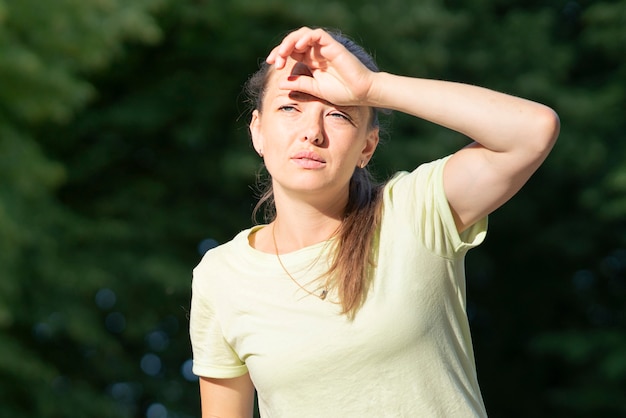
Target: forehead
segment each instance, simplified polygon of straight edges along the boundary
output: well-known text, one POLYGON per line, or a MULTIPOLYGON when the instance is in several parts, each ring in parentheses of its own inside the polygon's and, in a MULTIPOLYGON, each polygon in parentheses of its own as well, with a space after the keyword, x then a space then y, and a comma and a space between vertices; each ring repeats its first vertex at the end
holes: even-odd
POLYGON ((265 100, 274 100, 278 98, 287 97, 293 100, 304 102, 317 101, 346 110, 350 110, 354 112, 361 113, 367 117, 371 112, 370 107, 356 106, 337 106, 332 103, 325 100, 309 94, 301 92, 279 89, 277 84, 282 80, 294 75, 311 76, 311 72, 307 66, 288 57, 286 65, 281 69, 277 70, 274 66, 270 67, 265 90, 265 100))

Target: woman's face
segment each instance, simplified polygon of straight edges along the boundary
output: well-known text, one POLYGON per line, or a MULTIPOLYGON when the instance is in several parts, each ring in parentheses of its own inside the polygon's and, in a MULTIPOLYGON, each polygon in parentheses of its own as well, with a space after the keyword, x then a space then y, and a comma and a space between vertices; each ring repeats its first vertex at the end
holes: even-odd
POLYGON ((266 167, 271 175, 275 193, 305 193, 308 197, 323 193, 325 197, 336 196, 340 193, 345 193, 347 198, 349 181, 356 167, 369 161, 378 143, 378 128, 370 127, 371 109, 367 107, 349 107, 337 106, 313 96, 298 92, 278 89, 278 81, 291 75, 310 75, 307 67, 290 59, 285 67, 280 70, 271 69, 263 101, 262 111, 254 111, 250 127, 253 143, 257 151, 262 151, 266 167))

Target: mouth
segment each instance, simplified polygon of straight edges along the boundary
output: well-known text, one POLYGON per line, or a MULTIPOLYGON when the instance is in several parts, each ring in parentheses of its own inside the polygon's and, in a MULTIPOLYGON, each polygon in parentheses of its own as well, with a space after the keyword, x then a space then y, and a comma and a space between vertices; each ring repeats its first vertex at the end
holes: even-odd
POLYGON ((292 161, 301 167, 310 169, 319 168, 325 165, 326 161, 318 154, 314 152, 310 151, 302 151, 293 155, 291 158, 292 161))

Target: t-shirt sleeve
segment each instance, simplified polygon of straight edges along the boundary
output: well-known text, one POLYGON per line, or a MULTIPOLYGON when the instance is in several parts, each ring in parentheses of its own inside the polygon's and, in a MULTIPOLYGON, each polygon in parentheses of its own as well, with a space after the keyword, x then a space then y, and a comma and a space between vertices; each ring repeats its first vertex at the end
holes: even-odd
POLYGON ((223 335, 216 309, 215 303, 211 299, 206 276, 207 270, 199 266, 193 272, 191 307, 190 314, 190 336, 193 354, 193 373, 199 376, 218 378, 232 378, 242 376, 248 371, 245 364, 234 351, 223 335))
POLYGON ((414 232, 421 238, 425 246, 431 251, 441 256, 452 258, 462 254, 483 242, 487 229, 487 217, 476 222, 462 233, 458 233, 450 207, 443 186, 443 169, 450 156, 421 165, 412 172, 402 172, 397 174, 388 184, 385 190, 385 208, 394 211, 401 219, 413 219, 407 225, 414 228, 414 232))

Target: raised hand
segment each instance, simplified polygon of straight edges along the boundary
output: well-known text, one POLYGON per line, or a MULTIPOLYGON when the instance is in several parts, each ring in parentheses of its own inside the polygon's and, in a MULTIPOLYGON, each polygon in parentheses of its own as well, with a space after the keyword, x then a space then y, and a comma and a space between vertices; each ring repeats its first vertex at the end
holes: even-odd
POLYGON ((367 68, 351 53, 328 33, 321 29, 312 29, 304 27, 289 34, 270 53, 266 59, 267 64, 273 64, 277 70, 284 69, 289 59, 293 59, 306 67, 308 71, 297 70, 292 72, 290 76, 281 79, 278 85, 281 89, 298 91, 312 95, 338 105, 349 106, 368 105, 371 86, 374 73, 367 68))

